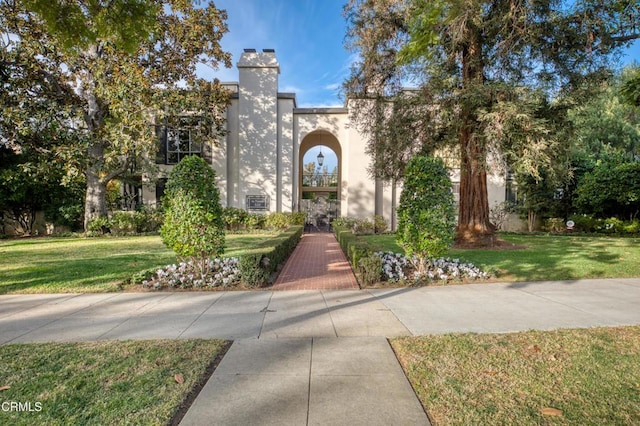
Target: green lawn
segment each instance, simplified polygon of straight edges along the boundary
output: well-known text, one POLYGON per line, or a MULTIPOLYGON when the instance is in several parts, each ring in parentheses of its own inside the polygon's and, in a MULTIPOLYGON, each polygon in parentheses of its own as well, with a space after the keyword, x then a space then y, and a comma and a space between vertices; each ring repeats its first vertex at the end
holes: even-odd
MULTIPOLYGON (((137 236, 132 237, 76 238, 44 238, 0 240, 0 294, 17 293, 80 292, 101 292, 118 291, 122 282, 140 271, 176 262, 175 254, 163 245, 159 236, 137 236)), ((256 245, 273 238, 274 233, 249 234, 232 234, 227 236, 225 256, 236 256, 251 252, 256 245)))
POLYGON ((576 330, 536 331, 518 333, 481 335, 469 334, 395 338, 391 343, 417 395, 434 425, 534 425, 559 424, 582 425, 640 425, 640 326, 576 330))
MULTIPOLYGON (((588 278, 640 277, 640 238, 620 238, 559 235, 548 235, 504 234, 499 237, 521 249, 481 250, 468 250, 452 249, 448 256, 455 258, 460 258, 473 263, 496 276, 499 281, 521 281, 564 280, 588 278)), ((382 250, 402 252, 395 242, 395 234, 363 236, 382 250)))
POLYGON ((115 425, 123 424, 150 425, 168 424, 196 386, 202 385, 228 348, 228 343, 220 340, 158 340, 149 341, 25 344, 0 346, 0 401, 21 403, 32 411, 0 410, 0 425, 82 425, 86 424, 115 425))

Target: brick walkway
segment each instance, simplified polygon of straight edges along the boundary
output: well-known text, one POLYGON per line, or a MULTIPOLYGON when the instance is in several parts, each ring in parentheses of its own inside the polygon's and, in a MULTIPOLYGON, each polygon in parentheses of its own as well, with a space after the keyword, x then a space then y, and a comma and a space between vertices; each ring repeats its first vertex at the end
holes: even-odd
POLYGON ((358 285, 350 265, 333 234, 329 233, 312 233, 303 235, 301 240, 281 271, 271 290, 320 290, 359 289, 358 285))

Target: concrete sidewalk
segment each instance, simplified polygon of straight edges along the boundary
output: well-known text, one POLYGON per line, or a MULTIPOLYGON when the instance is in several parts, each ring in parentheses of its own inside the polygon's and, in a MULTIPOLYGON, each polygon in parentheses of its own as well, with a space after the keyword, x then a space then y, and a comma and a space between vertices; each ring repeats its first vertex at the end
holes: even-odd
POLYGON ((234 340, 232 347, 183 420, 183 424, 369 424, 428 424, 428 420, 402 372, 387 341, 386 337, 456 332, 508 332, 532 329, 572 328, 640 324, 640 279, 614 279, 553 282, 481 284, 454 286, 371 290, 341 290, 174 293, 134 293, 70 295, 0 295, 0 344, 23 342, 172 338, 221 338, 234 340))
POLYGON ((640 278, 549 282, 480 284, 436 287, 365 290, 346 290, 162 293, 60 294, 50 295, 0 295, 0 344, 24 342, 101 340, 106 339, 203 338, 241 339, 246 338, 386 337, 456 332, 510 332, 524 330, 640 324, 640 278))

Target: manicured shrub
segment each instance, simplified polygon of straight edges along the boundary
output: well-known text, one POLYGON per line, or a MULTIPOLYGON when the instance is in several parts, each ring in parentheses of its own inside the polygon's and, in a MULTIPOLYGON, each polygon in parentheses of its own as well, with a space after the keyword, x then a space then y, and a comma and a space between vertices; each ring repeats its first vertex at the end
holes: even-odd
POLYGON ((570 220, 574 222, 574 230, 581 232, 595 232, 597 227, 599 227, 599 221, 590 215, 580 214, 582 215, 573 215, 569 217, 569 221, 570 220))
POLYGON ((108 217, 101 216, 94 219, 88 224, 87 228, 87 232, 91 234, 103 234, 109 232, 109 228, 110 224, 108 217))
POLYGON ((374 254, 360 259, 358 269, 363 285, 371 285, 381 281, 382 277, 382 261, 380 257, 374 254))
POLYGON ((426 259, 439 257, 445 253, 453 243, 454 239, 455 218, 454 203, 451 181, 447 171, 441 159, 428 157, 414 157, 408 164, 406 169, 404 185, 398 209, 398 227, 397 240, 410 258, 417 257, 420 263, 418 269, 422 268, 426 259))
POLYGON ((164 212, 161 208, 148 206, 143 206, 139 213, 143 214, 143 219, 141 224, 139 224, 138 232, 155 232, 159 231, 163 223, 164 219, 164 212))
POLYGON ((303 226, 305 223, 306 216, 304 212, 296 212, 292 213, 288 212, 276 212, 268 214, 266 217, 265 224, 266 228, 277 230, 284 230, 291 226, 303 226))
POLYGON ((353 233, 351 229, 334 224, 333 229, 337 239, 343 251, 351 263, 353 270, 357 271, 361 260, 372 255, 376 251, 366 242, 353 233))
POLYGON ((355 218, 347 217, 337 217, 332 223, 333 227, 338 227, 345 228, 351 230, 355 224, 356 220, 355 218))
POLYGON ((374 233, 374 223, 373 223, 367 219, 355 219, 352 229, 353 233, 357 235, 366 235, 374 233))
POLYGON ((231 207, 226 207, 223 211, 223 219, 227 230, 232 231, 237 231, 247 226, 247 219, 249 214, 244 210, 239 208, 231 207))
POLYGON ((279 212, 275 212, 269 214, 266 219, 265 226, 270 229, 279 230, 284 230, 288 228, 290 223, 290 220, 286 213, 279 212))
POLYGON ((266 285, 272 273, 276 271, 277 267, 285 261, 293 251, 297 245, 302 234, 303 230, 303 226, 292 226, 283 233, 259 246, 250 254, 241 257, 239 263, 239 271, 243 282, 247 285, 253 287, 260 287, 266 285))
POLYGON ((265 228, 266 219, 266 215, 258 213, 249 213, 246 219, 246 227, 251 230, 259 230, 265 228))
POLYGON ((135 211, 116 211, 111 216, 109 221, 110 225, 110 229, 112 233, 125 234, 133 234, 141 232, 142 227, 145 220, 145 214, 135 211))
POLYGON ((305 226, 306 214, 305 212, 294 212, 290 214, 290 217, 289 224, 293 226, 305 226))
POLYGON ((388 229, 388 224, 384 217, 379 215, 375 215, 374 218, 374 232, 377 234, 385 233, 388 229))
POLYGON ((203 276, 208 273, 207 260, 211 257, 215 257, 223 253, 225 240, 223 216, 219 196, 219 192, 215 182, 215 172, 201 157, 190 156, 183 159, 172 171, 167 182, 164 201, 165 211, 165 219, 161 231, 162 241, 181 258, 190 259, 193 263, 201 266, 200 272, 203 276))

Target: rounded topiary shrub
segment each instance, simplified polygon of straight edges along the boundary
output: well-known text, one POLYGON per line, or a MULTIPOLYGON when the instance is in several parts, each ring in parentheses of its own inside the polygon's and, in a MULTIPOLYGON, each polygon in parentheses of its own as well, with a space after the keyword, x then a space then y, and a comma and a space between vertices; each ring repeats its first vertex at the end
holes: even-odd
POLYGON ((165 210, 165 217, 161 231, 162 241, 180 257, 195 260, 199 260, 202 265, 206 264, 205 260, 223 253, 225 237, 223 215, 219 193, 215 180, 215 172, 201 157, 190 156, 183 159, 172 171, 168 179, 163 203, 165 210))
POLYGON ((454 201, 451 182, 448 172, 441 159, 428 157, 415 157, 407 164, 403 188, 398 209, 398 225, 397 240, 410 258, 416 256, 420 262, 418 269, 427 259, 441 257, 454 242, 455 218, 454 201))

